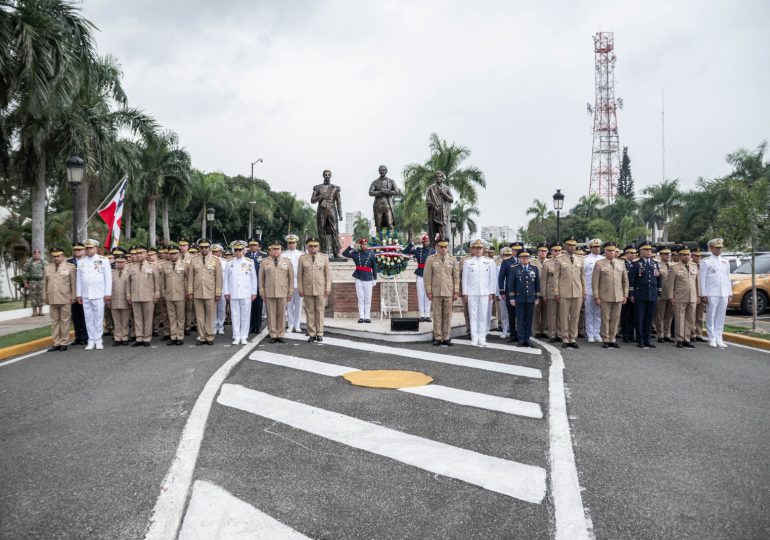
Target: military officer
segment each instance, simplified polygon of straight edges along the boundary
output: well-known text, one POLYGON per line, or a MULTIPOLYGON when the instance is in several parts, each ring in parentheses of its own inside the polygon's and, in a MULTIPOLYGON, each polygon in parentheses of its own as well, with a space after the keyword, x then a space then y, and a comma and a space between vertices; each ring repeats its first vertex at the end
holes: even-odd
POLYGON ((539 275, 541 280, 541 287, 538 295, 542 300, 535 305, 534 316, 533 333, 536 338, 549 338, 546 332, 547 326, 547 311, 544 303, 542 299, 543 295, 543 269, 548 257, 548 246, 544 242, 537 245, 537 252, 535 257, 531 264, 538 268, 539 275))
POLYGON ((102 339, 105 302, 110 301, 112 281, 111 276, 111 268, 107 259, 97 254, 97 249, 99 242, 93 239, 88 239, 83 243, 86 250, 86 256, 78 262, 77 280, 77 291, 78 303, 83 305, 88 337, 88 343, 86 350, 103 349, 102 339))
MULTIPOLYGON (((509 314, 508 316, 507 296, 508 295, 501 292, 498 297, 498 310, 500 317, 502 336, 510 336, 511 332, 509 314)), ((512 249, 508 245, 500 249, 501 258, 497 261, 498 271, 498 284, 500 280, 500 274, 503 270, 504 264, 506 268, 510 268, 510 265, 505 264, 505 261, 511 259, 513 255, 512 249)))
MULTIPOLYGON (((224 330, 227 307, 227 300, 223 294, 217 302, 216 305, 214 323, 214 334, 224 335, 225 331, 224 330)), ((227 264, 223 256, 224 250, 222 244, 216 243, 211 246, 211 255, 220 263, 222 270, 224 280, 224 274, 227 264)))
MULTIPOLYGON (((697 341, 702 342, 708 342, 702 335, 705 309, 705 303, 701 301, 696 304, 695 315, 695 322, 692 333, 691 342, 697 341)), ((702 255, 701 247, 696 247, 691 250, 691 262, 700 268, 700 264, 702 255)))
POLYGON ((269 245, 269 258, 260 263, 260 272, 258 278, 259 290, 267 305, 267 314, 270 343, 285 343, 284 337, 286 328, 286 305, 292 295, 294 282, 293 267, 290 260, 281 258, 282 245, 276 241, 269 245))
POLYGON ((621 306, 621 332, 624 343, 633 343, 636 341, 635 334, 635 324, 634 313, 635 305, 631 300, 631 296, 633 292, 631 285, 631 275, 633 267, 633 263, 636 258, 637 250, 635 245, 630 244, 624 248, 623 255, 623 264, 627 274, 629 285, 629 290, 627 296, 627 301, 621 306))
MULTIPOLYGON (((193 247, 187 239, 181 239, 177 242, 179 250, 179 259, 189 266, 191 260, 193 255, 197 254, 197 248, 191 251, 193 247)), ((195 317, 194 302, 191 300, 186 300, 185 309, 185 336, 190 335, 192 329, 195 324, 195 317)))
MULTIPOLYGON (((74 300, 71 313, 75 334, 75 339, 72 345, 80 345, 88 343, 88 337, 83 305, 74 300)), ((79 263, 85 256, 85 249, 82 242, 73 242, 73 256, 67 261, 77 268, 79 263)))
POLYGON ((170 245, 168 252, 168 259, 161 269, 161 282, 162 298, 165 303, 169 321, 169 339, 167 346, 175 345, 179 346, 183 345, 185 330, 185 317, 187 284, 188 264, 181 260, 179 247, 170 245))
POLYGON ((650 341, 650 337, 656 306, 661 288, 660 271, 660 263, 652 258, 652 245, 648 242, 643 242, 639 247, 641 258, 633 263, 631 275, 630 286, 633 290, 631 299, 635 306, 635 311, 637 346, 641 348, 656 348, 650 341))
POLYGON ((437 252, 426 259, 423 280, 427 295, 431 303, 431 307, 433 323, 434 345, 441 345, 452 346, 451 337, 452 305, 459 296, 460 288, 459 265, 456 258, 448 253, 448 240, 441 238, 436 242, 437 252))
MULTIPOLYGON (((462 274, 464 266, 465 261, 472 257, 469 252, 460 258, 459 265, 460 293, 462 300, 463 313, 467 337, 471 337, 471 327, 469 315, 468 305, 466 297, 463 293, 462 286, 462 274)), ((470 250, 470 241, 468 246, 470 250)))
POLYGON ((371 313, 372 291, 377 278, 377 271, 376 258, 374 253, 368 250, 368 242, 366 238, 362 238, 358 241, 359 247, 358 251, 354 250, 353 246, 350 246, 342 253, 343 257, 351 258, 355 264, 355 270, 353 274, 358 302, 359 318, 358 323, 371 323, 371 313))
POLYGON ((543 265, 543 270, 541 274, 541 295, 546 307, 546 311, 547 323, 546 328, 550 338, 549 341, 553 343, 560 341, 562 337, 559 313, 559 300, 558 295, 559 291, 558 282, 558 260, 562 255, 562 248, 560 243, 553 243, 551 246, 551 258, 546 261, 543 265))
POLYGON ((218 259, 210 254, 211 242, 207 239, 203 238, 198 241, 199 255, 194 257, 189 261, 187 280, 187 298, 193 300, 195 309, 195 316, 198 334, 196 345, 213 345, 214 339, 214 321, 216 305, 222 294, 222 286, 223 282, 222 267, 218 259))
POLYGON ((53 345, 47 350, 50 352, 67 350, 69 342, 69 333, 72 304, 77 295, 76 277, 77 268, 69 262, 65 262, 64 253, 60 248, 55 247, 50 250, 51 262, 46 265, 44 269, 42 285, 43 302, 49 305, 49 313, 51 320, 51 326, 53 345))
POLYGON ((509 333, 507 340, 511 342, 518 342, 516 319, 516 310, 510 303, 508 292, 510 288, 507 280, 509 277, 509 271, 514 265, 518 264, 518 252, 523 249, 523 245, 519 242, 515 242, 510 244, 511 253, 510 257, 502 261, 499 267, 497 279, 499 295, 507 311, 509 333))
POLYGON ((628 275, 624 263, 616 259, 617 251, 617 245, 613 242, 606 242, 604 246, 604 257, 596 262, 593 269, 591 282, 592 294, 586 301, 590 300, 600 308, 600 335, 604 348, 619 348, 616 339, 619 327, 622 307, 626 303, 629 292, 629 284, 628 275))
POLYGON ((430 239, 427 234, 423 234, 421 238, 422 247, 416 247, 411 243, 404 249, 402 253, 413 256, 417 264, 417 269, 415 270, 419 317, 419 322, 431 322, 431 302, 427 295, 426 288, 424 282, 424 270, 428 257, 436 253, 436 250, 430 247, 430 239))
POLYGON ((597 238, 593 238, 588 245, 590 252, 583 259, 585 277, 587 285, 585 305, 585 334, 589 343, 598 342, 601 338, 600 330, 602 318, 600 304, 595 302, 593 296, 593 290, 591 286, 592 281, 593 269, 596 263, 604 258, 600 253, 602 246, 602 241, 597 238))
POLYGON ((303 298, 304 302, 308 340, 310 342, 322 342, 324 330, 324 316, 325 300, 331 292, 331 271, 328 257, 320 252, 320 243, 318 239, 313 238, 308 240, 306 244, 307 252, 298 259, 298 272, 297 281, 299 295, 303 298))
POLYGON ((126 257, 122 254, 117 254, 114 260, 115 267, 112 271, 112 293, 110 303, 110 311, 112 315, 113 327, 112 335, 113 337, 113 346, 128 345, 129 333, 129 324, 131 309, 131 305, 128 300, 129 288, 130 288, 129 277, 129 272, 126 266, 126 257))
MULTIPOLYGON (((252 303, 251 310, 250 333, 258 333, 261 331, 263 308, 263 300, 258 289, 257 297, 252 303)), ((243 255, 254 263, 255 267, 255 271, 259 276, 260 262, 265 258, 266 254, 260 250, 260 244, 259 240, 255 238, 251 238, 248 242, 248 251, 243 255)))
POLYGON ((694 348, 691 342, 692 329, 695 323, 695 307, 700 302, 699 291, 699 267, 690 261, 690 250, 683 246, 679 251, 679 262, 672 265, 665 285, 666 289, 665 293, 669 298, 675 313, 674 319, 675 323, 676 348, 694 348))
POLYGON ((581 308, 585 297, 586 283, 582 257, 575 254, 577 243, 574 237, 568 237, 563 242, 566 247, 566 253, 556 259, 556 268, 555 277, 558 289, 556 299, 559 305, 559 314, 563 344, 562 348, 572 347, 576 349, 580 347, 576 344, 581 308))
POLYGON ((234 258, 227 263, 224 273, 223 295, 230 303, 232 321, 233 345, 247 345, 249 331, 251 306, 256 297, 258 288, 257 277, 253 261, 244 257, 245 242, 237 241, 233 244, 234 258))
POLYGON ((508 296, 510 304, 516 309, 516 317, 518 345, 522 347, 532 347, 530 340, 532 333, 535 306, 539 304, 540 282, 539 269, 529 262, 530 256, 529 250, 523 249, 518 253, 519 264, 512 266, 509 270, 509 276, 506 281, 508 285, 508 296))
POLYGON ((147 249, 142 246, 136 246, 135 261, 128 270, 129 284, 127 296, 134 318, 134 328, 136 336, 136 342, 131 346, 136 347, 142 346, 149 347, 152 338, 153 318, 155 306, 160 297, 160 272, 155 264, 147 260, 147 249))
POLYGON ((298 239, 297 235, 290 234, 285 237, 287 250, 282 253, 281 257, 291 261, 293 270, 294 280, 291 298, 287 304, 288 331, 301 333, 301 326, 300 322, 303 300, 299 293, 297 280, 298 274, 298 261, 303 252, 297 249, 298 239))
POLYGON ((668 342, 673 343, 674 341, 671 336, 671 329, 674 312, 668 294, 666 285, 669 273, 673 264, 671 260, 671 248, 664 246, 659 246, 657 251, 659 258, 661 289, 661 294, 656 305, 655 322, 654 326, 656 331, 657 339, 658 343, 668 342))
POLYGON ((472 344, 482 347, 487 347, 487 338, 490 300, 494 299, 498 292, 497 268, 493 260, 483 256, 484 244, 481 239, 477 239, 471 246, 471 257, 465 261, 462 276, 462 290, 468 304, 472 344))
POLYGON ((700 262, 700 279, 699 284, 701 299, 706 305, 706 328, 710 347, 727 348, 723 340, 723 331, 727 305, 732 299, 732 287, 730 281, 730 267, 729 262, 721 256, 723 245, 723 239, 717 238, 708 241, 708 246, 712 256, 700 262))
POLYGON ((32 258, 25 263, 23 267, 24 288, 28 290, 31 301, 32 311, 32 316, 42 316, 43 303, 44 298, 43 283, 45 272, 45 263, 41 258, 41 251, 36 249, 32 254, 32 258))

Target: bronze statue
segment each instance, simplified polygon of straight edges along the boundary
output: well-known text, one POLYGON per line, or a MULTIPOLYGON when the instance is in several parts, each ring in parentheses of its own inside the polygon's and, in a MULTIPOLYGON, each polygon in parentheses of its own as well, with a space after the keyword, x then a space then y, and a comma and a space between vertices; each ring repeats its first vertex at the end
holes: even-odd
POLYGON ((324 183, 314 186, 311 199, 311 203, 318 203, 316 219, 317 229, 320 242, 320 249, 322 253, 328 253, 327 235, 331 236, 332 257, 338 257, 341 249, 338 233, 338 221, 342 220, 340 188, 330 183, 332 174, 330 170, 324 170, 323 175, 324 183))
POLYGON ((378 234, 383 228, 395 228, 392 198, 399 193, 398 188, 394 180, 387 177, 388 168, 382 165, 378 168, 380 176, 372 182, 369 191, 369 195, 375 198, 373 203, 374 221, 376 230, 378 234))
POLYGON ((450 251, 452 248, 451 213, 451 205, 453 201, 453 197, 449 186, 445 184, 446 176, 442 171, 436 171, 434 178, 435 182, 429 187, 426 193, 426 203, 428 214, 428 232, 431 242, 435 242, 438 237, 450 240, 450 251))

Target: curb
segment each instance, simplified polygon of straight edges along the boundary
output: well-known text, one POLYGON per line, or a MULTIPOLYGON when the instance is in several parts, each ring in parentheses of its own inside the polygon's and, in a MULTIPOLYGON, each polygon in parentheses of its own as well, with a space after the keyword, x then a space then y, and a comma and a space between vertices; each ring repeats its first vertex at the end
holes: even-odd
MULTIPOLYGON (((17 356, 33 352, 51 347, 53 344, 53 340, 50 336, 49 337, 41 338, 25 343, 15 345, 0 349, 0 362, 11 358, 17 356)), ((74 337, 74 332, 70 332, 70 338, 74 337)))
POLYGON ((770 350, 770 340, 768 340, 732 333, 723 333, 723 337, 726 341, 760 349, 770 350))

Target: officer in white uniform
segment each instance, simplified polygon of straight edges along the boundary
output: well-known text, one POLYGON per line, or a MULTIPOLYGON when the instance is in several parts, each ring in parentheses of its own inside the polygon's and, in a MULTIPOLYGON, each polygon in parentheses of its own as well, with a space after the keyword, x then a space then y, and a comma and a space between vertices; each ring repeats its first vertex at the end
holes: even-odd
MULTIPOLYGON (((603 341, 600 334, 601 318, 601 307, 596 304, 593 298, 593 290, 590 285, 586 288, 585 315, 585 326, 587 341, 591 343, 603 341)), ((590 253, 583 258, 584 272, 587 285, 591 283, 592 275, 595 264, 600 260, 605 258, 600 253, 602 241, 596 237, 589 242, 590 253)))
POLYGON ((464 261, 462 276, 462 290, 468 306, 472 343, 477 346, 486 347, 486 338, 488 330, 488 323, 490 316, 489 309, 498 289, 497 276, 497 268, 493 259, 483 256, 484 248, 484 243, 479 239, 471 244, 471 256, 464 261))
POLYGON ((291 298, 287 304, 287 310, 288 330, 291 332, 301 332, 300 319, 302 308, 302 298, 299 294, 297 282, 299 257, 305 252, 297 249, 298 236, 290 234, 285 237, 287 244, 287 250, 282 253, 281 257, 290 259, 294 270, 294 275, 293 292, 291 298))
POLYGON ((78 303, 83 305, 84 313, 88 336, 88 344, 85 350, 103 350, 103 344, 102 340, 105 302, 110 300, 112 287, 111 266, 109 261, 96 253, 99 242, 93 239, 89 239, 84 242, 86 256, 79 260, 77 266, 77 293, 78 303))
POLYGON ((233 244, 234 258, 227 262, 223 276, 223 296, 230 302, 233 334, 232 345, 247 344, 250 322, 252 302, 256 299, 258 288, 258 279, 253 261, 248 258, 244 257, 245 242, 237 241, 233 244))
MULTIPOLYGON (((214 324, 214 334, 224 335, 224 326, 226 315, 227 300, 223 294, 217 302, 214 324)), ((223 256, 223 245, 216 243, 211 246, 211 254, 219 261, 222 268, 223 276, 226 268, 227 262, 223 256)))
MULTIPOLYGON (((712 256, 701 261, 700 266, 699 284, 701 300, 706 304, 706 327, 709 346, 723 348, 727 347, 722 338, 727 305, 732 299, 732 287, 730 281, 730 268, 729 261, 721 257, 721 253, 723 246, 723 239, 716 238, 707 242, 712 256)), ((696 329, 697 333, 701 333, 701 329, 696 329)))

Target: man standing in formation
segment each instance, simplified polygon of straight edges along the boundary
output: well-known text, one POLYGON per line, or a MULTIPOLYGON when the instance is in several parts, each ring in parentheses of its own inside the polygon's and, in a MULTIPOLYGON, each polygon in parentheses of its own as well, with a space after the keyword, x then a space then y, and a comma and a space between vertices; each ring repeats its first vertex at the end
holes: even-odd
POLYGON ((671 249, 667 247, 662 247, 658 250, 660 273, 660 292, 656 308, 654 325, 656 330, 657 340, 660 343, 667 342, 674 343, 671 334, 672 321, 674 313, 667 286, 668 277, 674 263, 671 260, 671 249))
POLYGON ((727 305, 732 299, 732 288, 729 277, 730 273, 729 262, 721 256, 724 241, 720 238, 714 238, 707 243, 712 255, 700 263, 700 293, 701 299, 706 305, 706 328, 709 347, 727 348, 723 340, 723 331, 727 305))
POLYGON ((532 333, 535 306, 539 303, 540 283, 539 269, 535 266, 530 264, 530 254, 527 249, 523 249, 518 252, 519 264, 513 266, 508 270, 509 276, 507 280, 508 286, 508 296, 510 304, 516 311, 516 317, 518 345, 522 347, 532 347, 530 340, 532 333))
POLYGON ((291 332, 301 333, 301 313, 303 300, 299 293, 297 280, 298 272, 298 261, 303 252, 297 249, 298 238, 295 234, 290 234, 285 237, 287 245, 287 249, 281 256, 290 261, 293 269, 294 281, 290 299, 287 306, 288 330, 291 332))
POLYGON ((586 300, 595 304, 600 310, 600 336, 603 348, 620 348, 616 341, 620 320, 622 306, 626 303, 629 290, 628 275, 624 264, 616 260, 617 246, 612 242, 608 242, 604 244, 605 257, 595 263, 592 269, 591 287, 592 295, 586 300))
POLYGON ((136 336, 136 342, 131 346, 136 347, 142 346, 149 347, 152 338, 153 318, 155 303, 160 299, 160 274, 156 265, 146 260, 146 248, 138 245, 135 250, 134 261, 128 272, 129 284, 127 298, 132 310, 134 318, 134 328, 136 336))
POLYGON ((433 318, 434 345, 441 345, 452 346, 451 337, 452 303, 459 297, 460 285, 458 259, 448 254, 449 244, 445 239, 439 239, 436 244, 438 253, 432 255, 426 260, 423 278, 427 296, 431 301, 431 307, 433 318))
POLYGON ((218 260, 209 253, 210 241, 206 239, 202 239, 197 242, 200 250, 199 255, 190 259, 188 270, 187 288, 188 298, 194 301, 196 325, 197 323, 198 336, 196 345, 213 345, 214 337, 214 325, 215 307, 222 293, 222 267, 218 260))
POLYGON ((168 260, 162 269, 162 289, 169 322, 169 337, 168 346, 176 345, 181 346, 184 340, 186 319, 186 306, 188 271, 188 265, 180 258, 181 254, 179 247, 171 246, 168 251, 168 260))
POLYGON ((471 257, 464 262, 462 277, 462 286, 463 294, 468 304, 471 334, 471 340, 473 344, 482 347, 487 347, 487 335, 489 323, 489 310, 490 302, 498 293, 497 269, 493 260, 483 256, 484 244, 480 239, 471 244, 471 257))
MULTIPOLYGON (((225 333, 224 329, 227 311, 227 302, 223 295, 217 300, 216 305, 214 323, 214 334, 223 335, 225 333)), ((224 280, 224 274, 227 263, 223 256, 224 254, 223 246, 220 244, 213 244, 212 246, 211 253, 220 264, 222 269, 224 280)))
POLYGON ((674 311, 675 330, 676 344, 677 348, 694 348, 691 342, 691 337, 695 320, 695 313, 696 305, 700 302, 699 293, 699 270, 696 264, 690 262, 690 249, 683 248, 678 251, 679 255, 679 262, 673 265, 669 273, 665 286, 666 296, 670 298, 670 302, 674 311))
POLYGON ((298 273, 295 279, 298 285, 298 294, 304 301, 308 341, 322 342, 324 330, 324 317, 325 301, 331 291, 331 271, 328 257, 320 252, 320 242, 316 239, 309 239, 306 244, 307 253, 301 255, 298 261, 298 273))
MULTIPOLYGON (((258 288, 257 297, 252 303, 251 310, 250 333, 260 333, 261 329, 263 312, 263 300, 258 288)), ((255 238, 251 238, 248 242, 248 251, 243 255, 252 261, 255 267, 256 274, 259 275, 260 269, 260 264, 267 255, 260 250, 261 245, 259 240, 255 238)))
POLYGON ((560 257, 556 259, 556 278, 558 290, 555 301, 559 304, 559 315, 561 327, 562 343, 562 348, 579 348, 576 341, 582 304, 585 298, 586 282, 582 257, 575 254, 577 242, 572 236, 564 240, 567 252, 560 257))
POLYGON ((601 317, 601 306, 593 300, 593 290, 591 286, 594 267, 598 262, 604 258, 600 253, 602 247, 602 243, 600 239, 596 238, 589 242, 590 253, 583 257, 584 273, 587 286, 585 304, 585 334, 589 343, 597 342, 602 339, 600 335, 601 317))
POLYGON ((110 310, 112 317, 112 324, 113 346, 127 346, 129 341, 130 320, 131 306, 128 301, 129 289, 129 272, 126 268, 126 259, 124 254, 116 254, 114 261, 115 267, 112 271, 112 293, 110 303, 110 310))
POLYGON ((349 246, 342 254, 344 257, 352 259, 356 266, 353 276, 355 280, 355 286, 358 302, 359 318, 358 323, 371 323, 371 314, 372 290, 377 278, 377 273, 376 258, 374 253, 368 250, 368 242, 365 238, 361 238, 358 243, 359 247, 358 251, 354 250, 353 246, 349 246))
POLYGON ((261 263, 258 279, 259 290, 266 303, 269 335, 271 343, 285 343, 284 337, 286 328, 286 306, 292 295, 294 281, 293 266, 289 260, 281 258, 282 245, 276 240, 269 247, 269 258, 261 263))
POLYGON ((559 292, 558 281, 558 258, 561 256, 562 248, 558 242, 551 245, 551 251, 552 257, 543 264, 543 270, 541 274, 541 295, 546 306, 546 319, 550 342, 554 343, 561 340, 558 296, 559 292))
POLYGON ((506 311, 508 322, 509 334, 507 339, 511 342, 518 342, 515 308, 510 304, 509 293, 510 288, 508 281, 510 268, 520 263, 519 262, 518 255, 523 246, 520 242, 514 242, 510 247, 510 256, 503 258, 498 270, 497 282, 499 293, 499 297, 506 311))
MULTIPOLYGON (((88 336, 83 306, 80 302, 75 302, 72 307, 72 318, 75 334, 75 338, 74 345, 84 345, 88 343, 88 336)), ((85 256, 85 248, 81 242, 73 242, 73 257, 66 261, 77 268, 79 263, 85 256)))
POLYGON ((237 242, 233 246, 234 258, 227 263, 224 274, 223 295, 230 304, 232 321, 233 345, 246 345, 248 338, 252 303, 256 298, 258 287, 258 280, 253 261, 244 257, 245 244, 237 242))
POLYGON ((69 332, 71 313, 71 307, 76 298, 77 293, 76 278, 76 266, 64 261, 64 252, 59 248, 55 247, 50 250, 51 262, 45 266, 42 283, 43 303, 49 304, 49 313, 51 320, 51 327, 53 346, 47 350, 50 352, 67 350, 69 342, 69 332))
MULTIPOLYGON (((507 294, 501 290, 498 299, 498 309, 500 317, 501 329, 502 335, 510 340, 510 336, 516 332, 511 329, 508 305, 507 294)), ((506 246, 500 249, 500 259, 497 263, 498 267, 498 285, 503 275, 504 269, 510 268, 510 263, 505 261, 511 261, 513 252, 510 246, 506 246)))
POLYGON ((111 267, 108 260, 96 253, 99 244, 96 240, 88 239, 84 244, 87 255, 77 262, 77 293, 78 301, 83 307, 88 336, 88 344, 85 350, 104 349, 102 340, 105 302, 110 301, 112 283, 111 272, 111 267))
POLYGON ((415 270, 419 317, 419 322, 431 322, 431 302, 426 293, 426 288, 424 282, 424 271, 427 260, 430 256, 436 253, 434 249, 430 247, 430 239, 428 235, 423 235, 421 238, 422 247, 416 247, 410 243, 403 251, 404 254, 413 255, 417 265, 417 269, 415 270))
POLYGON ((655 345, 651 344, 650 338, 655 310, 661 287, 659 263, 652 258, 652 245, 648 242, 644 242, 639 248, 641 258, 632 265, 630 286, 633 290, 632 301, 636 306, 635 313, 637 341, 637 346, 641 348, 655 348, 655 345))
POLYGON ((41 254, 40 250, 34 250, 32 254, 32 258, 25 263, 22 272, 24 280, 24 287, 29 293, 33 313, 32 316, 43 316, 42 310, 44 303, 44 291, 43 282, 45 274, 45 263, 41 258, 41 254))
POLYGON ((629 288, 626 301, 621 308, 621 330, 622 338, 624 343, 634 343, 636 340, 635 333, 634 314, 635 304, 632 302, 633 288, 631 284, 633 265, 637 252, 637 248, 632 244, 625 247, 623 253, 624 257, 623 262, 628 278, 629 288))

